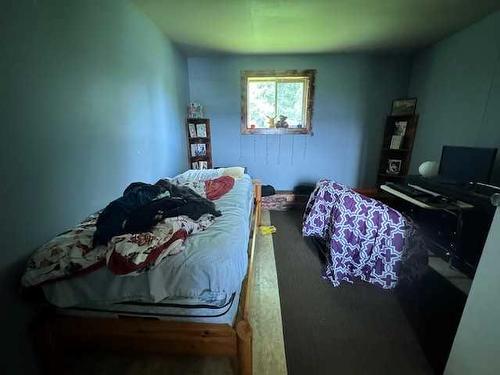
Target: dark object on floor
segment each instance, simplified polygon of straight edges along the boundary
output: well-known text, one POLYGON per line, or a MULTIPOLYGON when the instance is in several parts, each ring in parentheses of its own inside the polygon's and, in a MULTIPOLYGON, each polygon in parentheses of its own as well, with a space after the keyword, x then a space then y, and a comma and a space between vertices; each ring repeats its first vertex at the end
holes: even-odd
POLYGON ((303 183, 305 184, 300 184, 294 187, 293 192, 296 195, 304 195, 309 196, 314 190, 316 185, 312 183, 311 184, 303 183))
POLYGON ((262 185, 262 197, 269 196, 276 194, 276 192, 273 186, 269 185, 262 185))
POLYGON ((430 364, 436 373, 440 374, 444 371, 447 361, 466 301, 467 296, 452 284, 444 277, 430 268, 419 283, 396 289, 400 302, 417 336, 425 354, 430 364))
POLYGON ((284 212, 271 212, 271 223, 279 229, 273 239, 281 303, 281 307, 288 372, 290 375, 301 374, 312 374, 316 375, 337 373, 353 375, 360 374, 433 374, 412 330, 398 302, 395 293, 375 287, 365 283, 348 284, 335 288, 320 277, 324 267, 317 250, 313 244, 302 237, 301 232, 302 211, 292 210, 284 212))

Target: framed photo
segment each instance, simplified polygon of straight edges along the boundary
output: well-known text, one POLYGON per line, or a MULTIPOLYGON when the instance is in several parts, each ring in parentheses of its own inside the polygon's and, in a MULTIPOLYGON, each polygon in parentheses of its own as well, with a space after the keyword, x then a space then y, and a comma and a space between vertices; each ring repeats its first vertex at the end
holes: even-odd
POLYGON ((388 159, 388 164, 387 168, 386 173, 394 175, 399 175, 401 171, 402 161, 403 160, 397 159, 388 159))
POLYGON ((208 169, 208 162, 206 161, 200 161, 199 164, 199 169, 201 170, 208 169))
POLYGON ((391 116, 392 115, 411 115, 415 114, 417 101, 417 98, 406 98, 404 99, 397 99, 392 102, 391 116))
POLYGON ((405 135, 408 122, 406 121, 396 121, 395 124, 395 131, 394 135, 399 136, 403 136, 405 135))
POLYGON ((192 162, 192 169, 200 169, 199 166, 198 162, 192 162))
POLYGON ((196 125, 196 131, 197 137, 207 138, 206 124, 204 123, 199 123, 197 124, 196 125))
POLYGON ((191 144, 191 156, 193 157, 206 156, 206 144, 201 144, 195 143, 197 144, 191 144))
POLYGON ((189 130, 189 135, 192 139, 193 138, 197 137, 197 133, 196 131, 195 124, 191 123, 188 124, 189 130))
POLYGON ((193 102, 189 104, 188 109, 188 118, 194 118, 192 119, 199 118, 203 118, 203 106, 199 103, 193 102))

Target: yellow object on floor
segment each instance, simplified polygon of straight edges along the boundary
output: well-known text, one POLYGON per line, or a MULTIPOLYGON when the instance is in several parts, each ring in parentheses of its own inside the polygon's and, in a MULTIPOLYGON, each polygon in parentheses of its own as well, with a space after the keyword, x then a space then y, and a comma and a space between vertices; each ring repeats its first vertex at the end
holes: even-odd
POLYGON ((276 232, 276 227, 274 226, 260 226, 260 231, 262 235, 268 235, 276 232))

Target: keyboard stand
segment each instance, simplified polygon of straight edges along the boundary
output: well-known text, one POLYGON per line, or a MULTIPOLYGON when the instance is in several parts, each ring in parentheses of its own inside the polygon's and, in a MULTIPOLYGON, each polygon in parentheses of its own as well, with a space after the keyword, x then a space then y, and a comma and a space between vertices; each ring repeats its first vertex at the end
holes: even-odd
MULTIPOLYGON (((456 201, 445 205, 434 205, 431 203, 427 203, 415 198, 414 198, 387 185, 381 185, 381 190, 415 205, 421 208, 432 210, 447 210, 454 211, 464 209, 470 209, 475 207, 468 203, 460 201, 456 201)), ((421 186, 409 184, 410 187, 428 194, 431 196, 438 196, 441 194, 419 187, 421 186)))
MULTIPOLYGON (((427 203, 412 197, 387 185, 381 185, 380 189, 388 193, 413 205, 426 210, 445 211, 456 217, 456 226, 452 238, 453 238, 448 248, 438 243, 431 238, 427 238, 436 246, 443 250, 448 258, 448 263, 451 268, 454 268, 452 263, 457 253, 460 253, 459 248, 462 238, 463 218, 463 210, 471 209, 475 207, 468 203, 460 201, 454 201, 447 204, 437 204, 427 203)), ((415 189, 419 190, 432 196, 437 196, 442 195, 435 192, 422 188, 419 185, 408 185, 415 189)))

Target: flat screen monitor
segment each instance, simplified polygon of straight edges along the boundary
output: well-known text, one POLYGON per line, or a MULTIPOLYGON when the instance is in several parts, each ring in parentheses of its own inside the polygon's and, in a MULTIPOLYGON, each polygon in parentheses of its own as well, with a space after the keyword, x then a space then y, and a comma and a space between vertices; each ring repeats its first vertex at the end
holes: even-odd
POLYGON ((451 146, 443 146, 439 170, 439 177, 454 183, 461 184, 471 182, 478 182, 489 183, 497 152, 497 148, 483 148, 473 147, 451 146))

